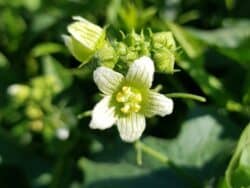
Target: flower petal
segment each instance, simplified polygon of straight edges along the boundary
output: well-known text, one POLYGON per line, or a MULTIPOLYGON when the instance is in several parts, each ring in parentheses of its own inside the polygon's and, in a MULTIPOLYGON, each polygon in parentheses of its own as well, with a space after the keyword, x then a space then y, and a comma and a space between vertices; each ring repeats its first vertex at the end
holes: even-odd
POLYGON ((62 36, 65 44, 69 50, 76 59, 81 62, 87 63, 90 58, 92 57, 93 53, 89 49, 85 47, 78 41, 72 37, 70 36, 64 35, 62 36))
POLYGON ((121 139, 126 142, 133 142, 140 138, 145 128, 145 118, 143 115, 136 113, 132 113, 134 114, 128 115, 129 116, 119 118, 117 122, 118 131, 119 131, 121 139))
POLYGON ((114 71, 111 69, 104 67, 98 67, 94 72, 94 80, 100 90, 105 94, 109 95, 113 93, 118 87, 123 79, 123 75, 119 73, 114 71))
POLYGON ((105 96, 100 102, 96 104, 92 113, 92 118, 89 126, 93 129, 99 129, 103 130, 111 127, 115 122, 116 118, 115 119, 115 114, 114 107, 111 107, 109 106, 111 98, 110 96, 105 96))
POLYGON ((126 79, 130 82, 135 83, 144 87, 149 88, 151 87, 153 80, 153 75, 155 70, 153 61, 148 57, 144 56, 136 60, 135 61, 130 67, 128 71, 126 79))
POLYGON ((149 95, 147 101, 146 105, 145 103, 144 111, 143 111, 146 117, 151 117, 155 115, 159 115, 163 117, 164 116, 172 113, 173 112, 173 108, 174 104, 173 105, 173 100, 161 94, 151 91, 150 90, 149 95))
POLYGON ((98 26, 81 17, 77 16, 78 17, 73 17, 74 21, 75 19, 76 21, 70 24, 67 28, 69 33, 79 42, 85 47, 92 51, 95 50, 97 43, 98 45, 98 40, 104 36, 105 36, 105 30, 98 26))

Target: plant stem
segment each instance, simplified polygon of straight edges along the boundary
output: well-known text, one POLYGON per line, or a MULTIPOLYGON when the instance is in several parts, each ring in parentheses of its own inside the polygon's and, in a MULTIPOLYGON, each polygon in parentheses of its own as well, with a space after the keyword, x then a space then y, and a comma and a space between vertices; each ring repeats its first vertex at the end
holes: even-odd
POLYGON ((153 90, 153 91, 158 92, 161 90, 162 90, 163 86, 160 84, 156 86, 153 90))
POLYGON ((135 145, 137 157, 136 156, 137 162, 138 165, 142 165, 142 149, 141 149, 139 141, 136 141, 135 145))
POLYGON ((91 116, 92 112, 92 110, 87 110, 89 111, 85 111, 80 114, 79 113, 77 117, 79 118, 77 119, 82 119, 82 118, 91 116))
POLYGON ((200 102, 206 102, 206 98, 205 98, 201 96, 187 93, 170 93, 166 94, 167 97, 174 98, 185 98, 199 101, 200 102))
POLYGON ((169 161, 168 157, 166 157, 166 156, 162 154, 150 147, 146 145, 139 141, 136 142, 136 148, 138 149, 142 149, 140 150, 150 155, 163 163, 168 163, 169 161))
POLYGON ((198 181, 193 177, 174 164, 168 157, 161 153, 148 146, 143 143, 139 141, 136 141, 135 146, 137 150, 137 162, 139 161, 138 165, 139 164, 140 166, 142 162, 142 158, 141 153, 144 152, 153 157, 164 164, 171 168, 179 175, 189 183, 195 188, 202 187, 198 181))

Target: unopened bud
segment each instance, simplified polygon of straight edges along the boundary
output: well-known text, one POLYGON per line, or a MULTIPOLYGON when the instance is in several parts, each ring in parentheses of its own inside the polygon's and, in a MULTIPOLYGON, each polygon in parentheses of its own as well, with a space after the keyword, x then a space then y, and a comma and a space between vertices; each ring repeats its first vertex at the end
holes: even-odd
POLYGON ((140 35, 136 33, 135 33, 134 29, 130 34, 127 35, 125 39, 125 43, 129 46, 134 46, 140 43, 142 39, 140 35))
POLYGON ((154 49, 158 49, 167 48, 172 51, 175 51, 176 49, 176 45, 172 32, 157 32, 159 33, 154 33, 152 36, 152 46, 154 49))
POLYGON ((106 41, 103 48, 98 51, 97 53, 97 57, 101 65, 104 66, 111 68, 115 68, 114 67, 116 63, 118 58, 117 57, 116 52, 111 44, 107 41, 106 41))
POLYGON ((19 103, 22 103, 29 97, 30 93, 30 88, 28 86, 20 84, 14 84, 10 86, 9 86, 7 90, 8 95, 12 97, 12 99, 19 103))
POLYGON ((87 63, 93 56, 95 54, 96 50, 100 49, 104 44, 105 38, 105 30, 100 27, 99 26, 92 23, 83 18, 79 17, 74 17, 72 18, 76 21, 68 26, 68 32, 72 35, 70 36, 64 35, 63 37, 66 45, 74 57, 79 61, 83 63, 87 63))
POLYGON ((174 73, 174 66, 175 58, 174 54, 167 49, 161 49, 163 50, 158 50, 154 53, 153 58, 154 61, 156 66, 156 70, 160 72, 172 74, 174 73))
POLYGON ((30 129, 35 132, 41 132, 44 127, 44 125, 43 121, 39 120, 33 120, 35 121, 31 121, 29 124, 30 129))
POLYGON ((42 117, 43 116, 43 112, 42 111, 38 106, 30 105, 26 108, 25 112, 28 118, 33 119, 38 119, 42 117))

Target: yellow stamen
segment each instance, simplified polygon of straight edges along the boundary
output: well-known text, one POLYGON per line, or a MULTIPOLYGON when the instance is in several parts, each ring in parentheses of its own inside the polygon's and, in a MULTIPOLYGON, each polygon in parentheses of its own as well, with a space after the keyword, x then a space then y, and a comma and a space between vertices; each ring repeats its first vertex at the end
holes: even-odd
POLYGON ((128 103, 124 103, 126 104, 120 109, 122 113, 123 112, 124 114, 128 114, 130 112, 131 108, 131 107, 128 103))
POLYGON ((126 102, 126 99, 123 93, 122 92, 118 92, 116 96, 116 100, 119 102, 123 102, 121 103, 126 102))
POLYGON ((142 100, 142 96, 140 92, 136 89, 128 86, 123 86, 120 91, 116 94, 116 100, 118 103, 122 103, 122 107, 119 109, 122 113, 127 114, 139 112, 140 108, 141 110, 141 106, 140 104, 142 100))
POLYGON ((136 103, 136 104, 133 105, 131 110, 135 112, 138 112, 141 108, 141 106, 140 105, 136 103))
POLYGON ((124 87, 123 85, 122 90, 124 93, 125 94, 131 94, 131 87, 125 86, 124 87))
POLYGON ((137 102, 141 102, 142 101, 142 97, 140 93, 137 93, 133 95, 133 100, 137 102))

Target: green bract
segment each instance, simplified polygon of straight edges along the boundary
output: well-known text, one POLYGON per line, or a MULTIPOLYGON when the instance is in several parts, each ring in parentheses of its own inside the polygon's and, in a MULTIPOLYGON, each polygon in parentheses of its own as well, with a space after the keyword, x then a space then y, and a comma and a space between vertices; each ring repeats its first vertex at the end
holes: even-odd
POLYGON ((129 68, 126 76, 105 67, 99 67, 94 72, 94 80, 101 91, 104 95, 104 97, 94 108, 92 115, 92 119, 89 126, 94 129, 105 129, 110 128, 113 124, 117 124, 121 139, 127 142, 133 142, 140 138, 145 128, 145 117, 151 117, 155 115, 165 116, 172 113, 173 109, 173 101, 165 96, 151 90, 150 90, 153 81, 154 67, 154 63, 149 57, 143 56, 132 63, 129 68))
POLYGON ((69 25, 67 29, 71 36, 65 35, 63 37, 66 45, 74 57, 79 61, 83 63, 87 63, 93 56, 97 50, 101 48, 104 44, 105 38, 105 30, 81 17, 77 16, 72 18, 76 21, 69 25))

